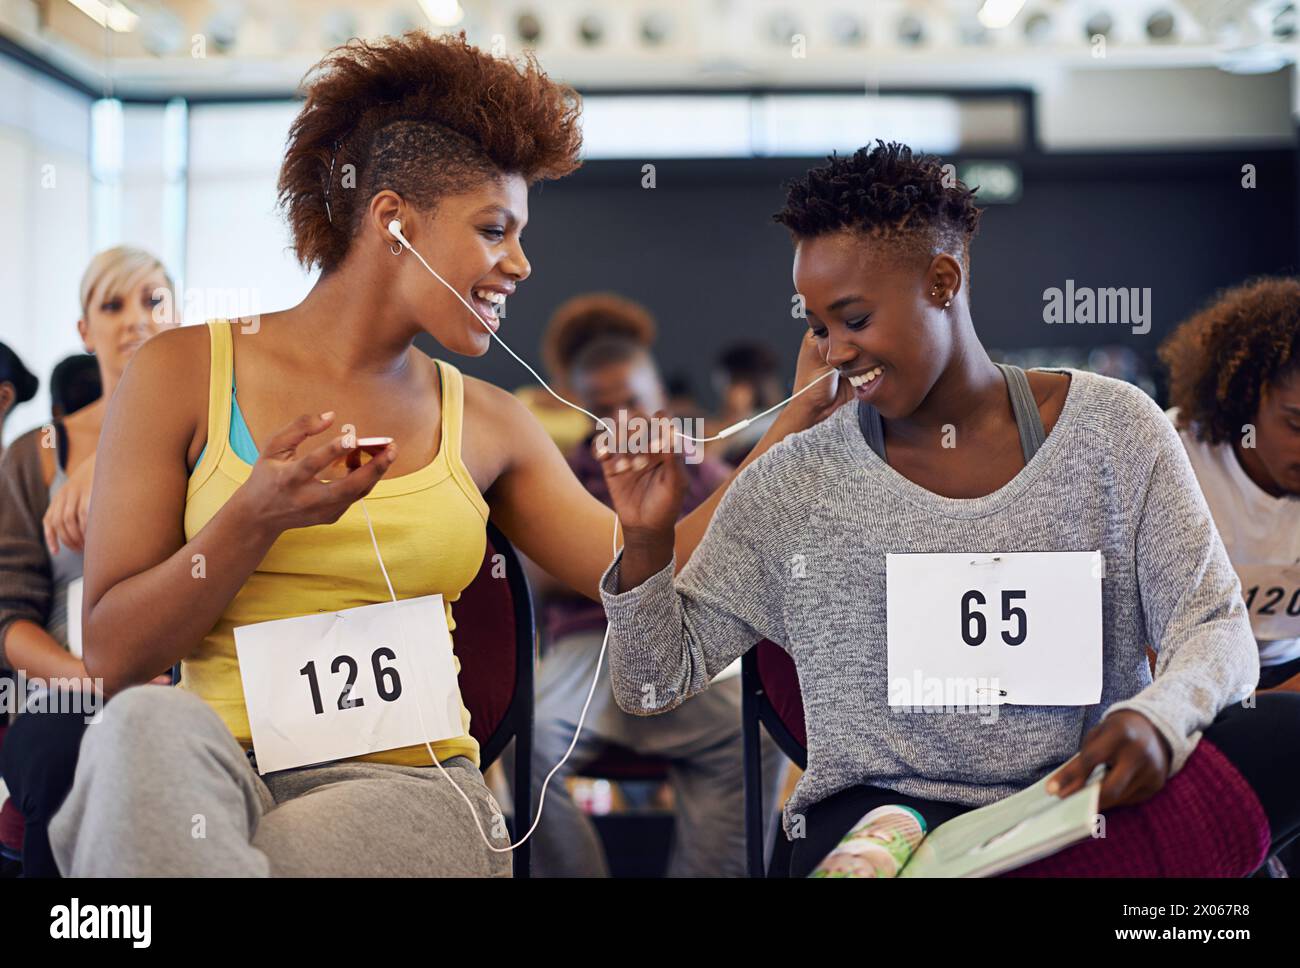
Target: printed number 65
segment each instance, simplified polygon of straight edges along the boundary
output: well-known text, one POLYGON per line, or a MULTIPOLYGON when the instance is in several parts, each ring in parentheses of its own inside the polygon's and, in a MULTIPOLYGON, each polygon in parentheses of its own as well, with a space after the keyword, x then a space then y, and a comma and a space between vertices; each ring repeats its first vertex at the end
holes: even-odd
MULTIPOLYGON (((984 595, 977 590, 969 590, 961 598, 961 632, 963 640, 970 646, 978 646, 984 643, 987 633, 987 621, 983 613, 973 608, 973 605, 987 605, 984 595)), ((1014 622, 1016 630, 1013 634, 1003 629, 1001 636, 1004 642, 1012 647, 1023 643, 1027 635, 1027 615, 1023 608, 1012 606, 1013 601, 1026 599, 1025 590, 1002 590, 1002 620, 1008 623, 1014 622)))

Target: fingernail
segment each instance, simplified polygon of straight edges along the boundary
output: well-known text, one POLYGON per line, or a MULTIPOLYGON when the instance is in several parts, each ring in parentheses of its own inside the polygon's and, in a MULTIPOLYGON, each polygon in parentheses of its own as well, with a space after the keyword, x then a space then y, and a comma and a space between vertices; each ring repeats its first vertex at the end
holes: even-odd
POLYGON ((395 457, 396 450, 394 445, 391 444, 386 447, 385 452, 386 457, 390 460, 394 459, 395 457))
POLYGON ((622 473, 627 469, 628 465, 627 459, 623 457, 619 457, 615 462, 613 467, 615 473, 622 473))
POLYGON ((640 470, 647 466, 648 460, 644 455, 636 455, 632 461, 632 470, 640 470))
POLYGON ((335 415, 335 411, 328 411, 320 414, 320 419, 327 422, 331 422, 335 415))
POLYGON ((1046 792, 1050 794, 1056 794, 1060 786, 1058 781, 1054 779, 1047 781, 1046 788, 1046 792))

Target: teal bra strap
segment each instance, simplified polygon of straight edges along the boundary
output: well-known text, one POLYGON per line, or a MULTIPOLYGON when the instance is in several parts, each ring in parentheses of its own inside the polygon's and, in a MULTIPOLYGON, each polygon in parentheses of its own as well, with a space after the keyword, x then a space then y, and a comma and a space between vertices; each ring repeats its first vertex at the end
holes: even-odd
POLYGON ((232 387, 231 423, 230 421, 229 444, 234 453, 239 459, 248 464, 254 464, 259 456, 259 450, 252 438, 232 387))
MULTIPOLYGON (((234 454, 241 460, 250 465, 254 464, 259 456, 259 451, 253 440, 237 400, 236 392, 232 379, 231 412, 229 436, 228 442, 234 454)), ((195 465, 195 469, 201 464, 206 448, 206 444, 195 465)))

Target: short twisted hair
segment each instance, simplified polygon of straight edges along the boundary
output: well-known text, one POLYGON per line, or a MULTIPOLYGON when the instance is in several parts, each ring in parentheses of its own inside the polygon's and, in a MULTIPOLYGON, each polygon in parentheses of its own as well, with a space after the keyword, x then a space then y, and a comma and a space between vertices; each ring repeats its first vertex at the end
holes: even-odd
POLYGON ((831 156, 826 165, 813 169, 787 185, 786 206, 772 218, 787 227, 796 241, 846 229, 906 244, 929 257, 942 250, 966 263, 967 245, 977 229, 981 212, 974 204, 974 192, 958 181, 937 156, 915 153, 906 145, 877 141, 875 146, 860 147, 850 158, 831 156))

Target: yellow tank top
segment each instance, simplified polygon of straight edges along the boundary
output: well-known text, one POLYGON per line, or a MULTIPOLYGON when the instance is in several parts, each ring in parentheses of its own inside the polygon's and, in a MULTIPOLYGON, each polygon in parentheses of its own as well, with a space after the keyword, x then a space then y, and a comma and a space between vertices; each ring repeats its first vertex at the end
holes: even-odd
MULTIPOLYGON (((356 503, 335 523, 284 531, 193 654, 182 660, 181 686, 209 703, 244 747, 252 745, 232 629, 243 625, 373 604, 391 600, 361 510, 356 503)), ((440 375, 442 422, 440 450, 432 462, 407 475, 381 479, 365 500, 396 595, 404 599, 441 593, 445 598, 448 628, 455 629, 451 605, 478 573, 485 553, 488 508, 461 459, 463 392, 461 373, 452 365, 436 360, 440 375)), ((184 522, 186 540, 192 539, 250 475, 252 467, 235 455, 229 445, 233 359, 231 324, 224 320, 209 322, 211 353, 207 444, 188 486, 184 522)), ((462 704, 463 736, 431 743, 440 761, 462 754, 479 764, 479 746, 469 733, 470 715, 462 704)), ((359 760, 406 765, 431 765, 426 747, 419 745, 360 756, 359 760)))

